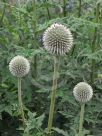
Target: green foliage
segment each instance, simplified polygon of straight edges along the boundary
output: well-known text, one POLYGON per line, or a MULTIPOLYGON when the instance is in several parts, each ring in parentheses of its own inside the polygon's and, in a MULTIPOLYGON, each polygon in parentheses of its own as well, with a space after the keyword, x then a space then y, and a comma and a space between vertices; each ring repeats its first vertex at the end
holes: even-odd
POLYGON ((28 112, 28 119, 26 128, 25 128, 23 136, 29 136, 27 135, 31 136, 35 135, 36 136, 42 136, 44 133, 42 129, 41 129, 43 118, 44 120, 44 114, 38 117, 36 117, 36 113, 34 113, 28 112))
POLYGON ((18 1, 22 3, 20 3, 16 0, 0 0, 0 129, 0 136, 40 136, 44 135, 45 128, 47 127, 47 122, 49 109, 50 93, 52 83, 53 67, 53 56, 50 56, 43 48, 42 39, 42 35, 45 29, 53 23, 55 22, 63 24, 69 28, 73 34, 74 40, 74 46, 72 50, 67 54, 63 57, 60 58, 60 64, 58 86, 55 111, 53 134, 57 136, 77 136, 78 134, 79 116, 80 106, 74 99, 72 92, 74 85, 81 81, 86 81, 91 84, 94 90, 94 96, 91 102, 88 103, 85 108, 84 135, 91 136, 102 136, 102 69, 102 4, 101 0, 97 1, 90 0, 82 1, 81 10, 81 16, 78 15, 79 11, 79 2, 74 0, 70 0, 63 4, 63 0, 32 0, 18 1), (24 105, 24 110, 27 121, 27 125, 24 131, 22 128, 21 124, 18 106, 17 93, 17 80, 10 73, 8 67, 10 60, 16 55, 22 55, 28 58, 31 64, 31 71, 29 75, 22 80, 22 94, 24 105), (98 14, 96 10, 99 3, 98 14))

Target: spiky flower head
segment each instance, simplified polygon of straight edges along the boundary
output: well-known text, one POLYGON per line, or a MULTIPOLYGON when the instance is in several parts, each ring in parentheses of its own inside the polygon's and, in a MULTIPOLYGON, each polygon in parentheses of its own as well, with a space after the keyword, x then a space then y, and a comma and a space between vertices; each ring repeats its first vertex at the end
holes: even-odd
POLYGON ((73 44, 73 37, 69 29, 64 26, 64 25, 56 23, 52 24, 44 33, 43 38, 43 43, 45 48, 49 53, 57 55, 63 55, 70 50, 73 44))
POLYGON ((24 77, 27 73, 28 75, 29 69, 30 71, 30 66, 29 62, 25 57, 21 56, 17 55, 19 56, 15 56, 10 62, 9 65, 9 69, 12 75, 18 77, 24 77))
POLYGON ((73 93, 75 98, 78 102, 85 103, 87 102, 92 98, 93 94, 93 90, 91 86, 85 82, 81 82, 77 84, 74 88, 73 93))

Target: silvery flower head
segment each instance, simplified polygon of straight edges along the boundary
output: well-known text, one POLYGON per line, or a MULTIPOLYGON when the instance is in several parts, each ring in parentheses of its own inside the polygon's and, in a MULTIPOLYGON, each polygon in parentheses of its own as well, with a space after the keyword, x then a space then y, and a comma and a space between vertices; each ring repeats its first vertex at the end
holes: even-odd
POLYGON ((44 33, 43 38, 43 43, 46 50, 50 53, 56 55, 63 55, 70 50, 73 45, 73 37, 69 29, 67 28, 63 25, 56 23, 53 24, 49 27, 48 28, 44 33))
POLYGON ((27 73, 28 75, 29 69, 30 71, 30 66, 29 62, 25 57, 21 56, 17 55, 19 56, 15 56, 14 59, 13 57, 9 64, 9 69, 12 75, 18 77, 24 77, 27 73))
POLYGON ((85 103, 89 101, 91 99, 93 95, 93 90, 91 86, 85 82, 81 82, 77 84, 74 88, 73 93, 76 100, 81 103, 85 103))

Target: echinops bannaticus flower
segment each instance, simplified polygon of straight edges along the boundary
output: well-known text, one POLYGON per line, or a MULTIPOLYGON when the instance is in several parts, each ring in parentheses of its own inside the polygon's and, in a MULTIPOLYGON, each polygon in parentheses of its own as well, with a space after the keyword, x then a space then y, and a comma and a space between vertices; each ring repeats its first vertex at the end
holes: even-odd
POLYGON ((74 88, 73 93, 76 100, 82 103, 86 103, 87 102, 92 98, 93 94, 93 90, 91 86, 85 82, 81 82, 77 84, 74 88))
POLYGON ((24 77, 27 73, 28 75, 28 73, 30 69, 30 65, 28 60, 22 56, 18 56, 20 55, 16 56, 13 58, 12 59, 9 64, 9 69, 12 75, 16 76, 17 77, 24 77))
POLYGON ((55 23, 53 24, 49 27, 48 28, 44 33, 43 38, 43 43, 46 50, 50 53, 56 55, 63 55, 70 50, 73 45, 73 37, 69 29, 63 25, 61 24, 55 23))

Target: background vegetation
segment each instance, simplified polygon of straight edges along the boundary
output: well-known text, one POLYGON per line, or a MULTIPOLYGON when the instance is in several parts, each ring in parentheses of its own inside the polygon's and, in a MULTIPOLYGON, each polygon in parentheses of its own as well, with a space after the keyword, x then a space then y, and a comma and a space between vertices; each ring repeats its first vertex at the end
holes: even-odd
POLYGON ((102 1, 100 0, 0 0, 0 136, 42 136, 44 131, 46 130, 50 101, 50 92, 52 83, 53 67, 53 60, 52 56, 47 53, 43 48, 42 37, 44 30, 54 22, 60 23, 66 26, 70 29, 73 34, 74 40, 74 44, 73 48, 70 52, 60 59, 60 68, 59 72, 60 76, 58 82, 58 88, 57 93, 55 113, 54 120, 54 135, 59 136, 73 136, 77 135, 78 130, 79 116, 80 106, 75 100, 72 93, 74 85, 81 81, 86 81, 91 84, 94 90, 94 95, 92 100, 86 105, 84 126, 84 130, 85 136, 102 136, 102 1), (18 106, 17 93, 17 82, 16 78, 11 75, 8 68, 9 62, 12 58, 18 54, 24 56, 28 58, 31 64, 31 71, 29 75, 23 79, 22 84, 22 91, 23 101, 25 106, 24 108, 27 120, 27 126, 24 132, 20 118, 18 106))

